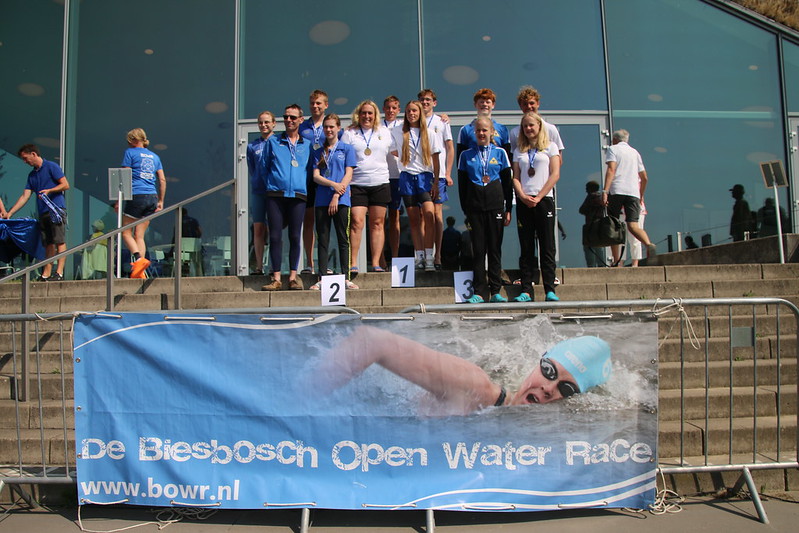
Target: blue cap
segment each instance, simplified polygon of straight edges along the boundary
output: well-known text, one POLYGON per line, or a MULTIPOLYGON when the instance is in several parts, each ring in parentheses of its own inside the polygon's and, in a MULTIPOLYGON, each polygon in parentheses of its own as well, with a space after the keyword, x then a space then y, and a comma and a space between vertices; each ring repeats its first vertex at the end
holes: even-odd
POLYGON ((562 341, 549 350, 544 356, 559 363, 569 372, 573 375, 580 392, 584 392, 607 381, 610 375, 612 366, 610 348, 608 343, 597 337, 591 336, 583 336, 562 341))

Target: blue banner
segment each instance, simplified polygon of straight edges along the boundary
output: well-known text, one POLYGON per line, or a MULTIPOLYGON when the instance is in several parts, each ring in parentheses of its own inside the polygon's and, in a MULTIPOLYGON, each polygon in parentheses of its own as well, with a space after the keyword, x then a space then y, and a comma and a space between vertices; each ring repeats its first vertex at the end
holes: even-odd
POLYGON ((251 509, 298 507, 353 509, 543 510, 584 507, 646 507, 655 500, 657 456, 657 323, 634 317, 602 322, 566 321, 540 314, 496 318, 427 314, 393 320, 384 315, 298 316, 219 315, 204 317, 125 313, 80 316, 74 326, 76 444, 80 503, 123 502, 149 506, 198 505, 251 509))

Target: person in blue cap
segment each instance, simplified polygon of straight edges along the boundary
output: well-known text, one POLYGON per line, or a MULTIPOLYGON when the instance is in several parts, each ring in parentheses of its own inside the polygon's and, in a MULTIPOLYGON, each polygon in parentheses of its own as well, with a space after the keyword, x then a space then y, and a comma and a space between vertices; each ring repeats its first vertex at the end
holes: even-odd
POLYGON ((516 391, 509 391, 503 386, 493 381, 486 371, 475 364, 455 355, 435 350, 415 341, 382 329, 369 326, 360 326, 329 353, 315 374, 319 379, 315 385, 320 392, 329 393, 345 385, 372 365, 377 364, 428 391, 439 404, 436 412, 448 414, 467 414, 494 406, 510 406, 548 403, 583 393, 607 381, 612 369, 610 345, 596 336, 584 336, 567 339, 556 344, 543 355, 539 363, 524 380, 516 391))

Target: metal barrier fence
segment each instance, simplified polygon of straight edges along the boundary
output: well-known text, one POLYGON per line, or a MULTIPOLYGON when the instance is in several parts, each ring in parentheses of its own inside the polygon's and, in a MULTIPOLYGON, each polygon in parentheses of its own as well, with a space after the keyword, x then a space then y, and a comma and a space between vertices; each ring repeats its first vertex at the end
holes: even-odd
MULTIPOLYGON (((452 313, 471 319, 508 319, 518 312, 547 312, 558 321, 608 320, 619 314, 647 314, 659 317, 660 416, 659 471, 664 475, 731 472, 740 473, 732 492, 746 485, 762 522, 769 522, 751 474, 754 470, 799 468, 799 309, 791 302, 778 298, 719 298, 715 299, 645 300, 439 305, 419 305, 406 308, 403 313, 452 313), (677 442, 662 442, 668 428, 677 429, 677 442), (663 404, 678 408, 676 419, 669 420, 663 404), (677 451, 664 458, 663 449, 677 451)), ((8 436, 13 428, 16 436, 0 439, 0 489, 6 484, 30 502, 20 485, 71 484, 76 483, 72 389, 71 324, 74 314, 30 314, 22 315, 0 315, 0 379, 7 381, 8 398, 0 398, 0 423, 8 436)), ((182 314, 284 314, 358 313, 350 308, 311 308, 215 309, 178 311, 182 314)), ((301 531, 308 531, 309 509, 303 509, 301 531)), ((433 510, 427 511, 428 532, 434 528, 433 510)))

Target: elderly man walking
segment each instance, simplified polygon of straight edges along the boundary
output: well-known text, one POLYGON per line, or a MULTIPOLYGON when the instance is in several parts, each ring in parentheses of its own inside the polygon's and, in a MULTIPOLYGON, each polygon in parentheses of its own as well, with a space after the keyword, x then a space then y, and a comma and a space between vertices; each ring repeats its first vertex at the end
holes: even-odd
MULTIPOLYGON (((648 183, 648 177, 639 152, 628 144, 629 132, 623 129, 614 131, 612 138, 612 145, 607 149, 605 158, 607 167, 603 192, 603 203, 608 206, 608 214, 618 218, 623 207, 628 229, 647 249, 648 257, 652 257, 657 254, 656 247, 650 240, 647 234, 639 224, 640 212, 644 197, 644 193, 648 183)), ((613 263, 620 266, 620 245, 612 245, 613 263)))

